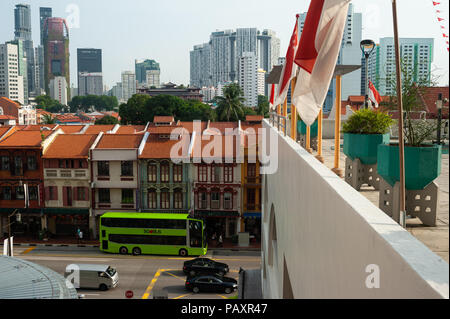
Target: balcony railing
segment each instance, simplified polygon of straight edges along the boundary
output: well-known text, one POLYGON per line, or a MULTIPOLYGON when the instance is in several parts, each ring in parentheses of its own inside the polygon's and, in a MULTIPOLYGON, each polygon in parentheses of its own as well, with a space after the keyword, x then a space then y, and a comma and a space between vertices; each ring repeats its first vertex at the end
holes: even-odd
POLYGON ((52 169, 46 169, 45 172, 45 177, 52 178, 84 178, 88 177, 87 170, 70 170, 64 169, 66 170, 52 169))

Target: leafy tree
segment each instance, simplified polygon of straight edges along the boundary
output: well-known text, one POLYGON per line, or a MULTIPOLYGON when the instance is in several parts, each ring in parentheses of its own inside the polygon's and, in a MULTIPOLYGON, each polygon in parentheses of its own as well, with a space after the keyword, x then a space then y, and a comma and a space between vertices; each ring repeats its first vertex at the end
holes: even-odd
POLYGON ((46 110, 47 111, 52 113, 56 113, 63 112, 65 107, 58 101, 51 98, 50 96, 46 95, 41 95, 37 97, 36 96, 35 100, 37 104, 37 108, 46 110))
POLYGON ((119 120, 113 116, 107 115, 102 118, 95 121, 95 125, 104 125, 115 124, 119 124, 119 120))
POLYGON ((53 117, 52 114, 45 114, 42 116, 42 120, 41 123, 44 124, 56 124, 56 117, 53 117))
POLYGON ((121 118, 121 123, 125 125, 129 124, 140 125, 145 125, 149 121, 146 116, 145 111, 146 105, 150 98, 151 97, 147 95, 137 94, 131 97, 128 102, 120 105, 119 110, 119 114, 121 118))
POLYGON ((266 119, 267 117, 268 119, 270 110, 269 111, 270 105, 270 104, 267 97, 263 95, 258 95, 258 105, 256 109, 256 113, 259 115, 263 115, 266 119))
POLYGON ((218 96, 215 98, 218 106, 216 110, 218 114, 218 119, 221 121, 239 120, 243 115, 243 104, 245 100, 243 96, 243 93, 239 85, 235 83, 232 83, 224 88, 223 92, 223 96, 218 96))
POLYGON ((110 111, 114 110, 118 108, 118 102, 116 96, 109 96, 103 95, 99 96, 93 95, 86 96, 77 96, 73 97, 71 101, 68 103, 70 108, 70 112, 75 112, 79 111, 86 112, 90 112, 91 110, 104 111, 110 111))

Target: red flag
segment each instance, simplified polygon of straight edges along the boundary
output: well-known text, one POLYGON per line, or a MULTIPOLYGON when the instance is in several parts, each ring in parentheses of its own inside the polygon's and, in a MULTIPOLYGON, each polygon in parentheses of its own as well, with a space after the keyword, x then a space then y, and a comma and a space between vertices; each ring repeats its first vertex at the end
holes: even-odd
POLYGON ((379 93, 376 89, 372 82, 369 79, 369 99, 374 103, 376 108, 380 107, 379 106, 379 103, 381 103, 381 97, 379 93))
POLYGON ((275 101, 275 84, 273 84, 271 85, 271 89, 270 102, 271 106, 273 106, 275 101))
POLYGON ((286 98, 289 89, 289 85, 291 81, 296 75, 296 65, 294 65, 294 59, 297 52, 299 40, 298 42, 298 14, 296 17, 296 21, 293 33, 291 37, 290 42, 286 56, 286 58, 281 75, 279 84, 278 89, 278 95, 276 101, 276 105, 282 104, 286 98))
POLYGON ((433 0, 433 5, 435 6, 441 4, 438 2, 434 2, 433 0))
POLYGON ((445 20, 443 18, 439 18, 438 16, 438 21, 440 22, 445 20))
POLYGON ((311 125, 315 120, 321 109, 326 97, 334 72, 342 42, 343 35, 347 19, 348 8, 350 0, 315 0, 310 3, 295 61, 300 68, 297 82, 292 99, 302 120, 308 125, 311 125))
POLYGON ((443 35, 444 38, 448 38, 448 35, 444 34, 443 35))

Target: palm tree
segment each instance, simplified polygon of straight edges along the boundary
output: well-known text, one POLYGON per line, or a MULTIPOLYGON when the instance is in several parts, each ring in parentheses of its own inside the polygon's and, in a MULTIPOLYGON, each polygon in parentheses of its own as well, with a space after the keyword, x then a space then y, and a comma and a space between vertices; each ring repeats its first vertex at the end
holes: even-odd
POLYGON ((225 120, 225 118, 228 122, 233 115, 237 121, 243 115, 243 103, 245 102, 245 98, 243 97, 243 93, 240 87, 237 83, 232 83, 224 88, 223 96, 215 97, 218 105, 217 112, 219 116, 219 120, 225 120))
POLYGON ((52 114, 48 113, 50 114, 45 114, 42 116, 42 120, 41 123, 44 124, 56 124, 56 117, 53 117, 52 114))

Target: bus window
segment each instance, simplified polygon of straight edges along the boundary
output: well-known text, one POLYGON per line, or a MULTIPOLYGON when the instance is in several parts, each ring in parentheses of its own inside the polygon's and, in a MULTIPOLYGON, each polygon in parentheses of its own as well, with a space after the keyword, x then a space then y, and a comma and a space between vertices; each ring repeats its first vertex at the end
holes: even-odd
POLYGON ((190 220, 189 223, 190 247, 202 247, 202 237, 203 239, 202 232, 202 224, 200 221, 196 221, 190 220))

